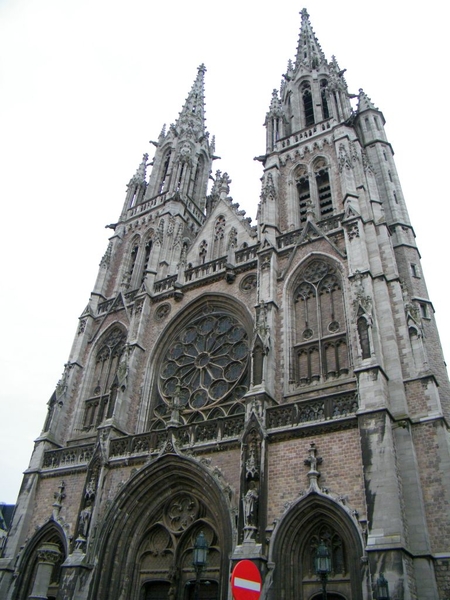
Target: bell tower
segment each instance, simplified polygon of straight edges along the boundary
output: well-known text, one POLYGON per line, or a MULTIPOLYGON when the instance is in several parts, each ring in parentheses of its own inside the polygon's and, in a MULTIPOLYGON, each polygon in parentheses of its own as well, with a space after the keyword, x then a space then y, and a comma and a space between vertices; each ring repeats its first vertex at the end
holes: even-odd
POLYGON ((327 60, 304 8, 295 60, 289 61, 280 89, 273 90, 265 120, 266 142, 261 156, 262 182, 256 227, 230 196, 231 176, 219 170, 211 177, 215 148, 205 126, 204 93, 205 68, 202 64, 177 120, 158 135, 153 160, 145 153, 128 185, 124 204, 99 267, 97 282, 80 317, 69 358, 48 404, 48 414, 25 475, 10 532, 0 560, 0 597, 10 600, 46 598, 88 600, 191 600, 195 597, 228 600, 231 570, 239 560, 252 560, 262 575, 261 600, 318 599, 326 584, 328 597, 343 600, 370 600, 383 597, 429 600, 446 597, 450 540, 450 448, 449 443, 450 389, 434 316, 382 112, 363 90, 350 91, 335 57, 327 60), (193 562, 199 544, 207 552, 205 560, 193 562))

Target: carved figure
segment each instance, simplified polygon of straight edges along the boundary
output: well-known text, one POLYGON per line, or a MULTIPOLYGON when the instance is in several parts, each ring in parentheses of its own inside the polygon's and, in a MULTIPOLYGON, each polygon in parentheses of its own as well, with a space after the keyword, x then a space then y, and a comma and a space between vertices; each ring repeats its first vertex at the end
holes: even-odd
POLYGON ((259 496, 257 492, 255 483, 251 482, 248 490, 242 500, 243 504, 244 518, 244 523, 245 527, 254 527, 257 522, 257 509, 259 496))
POLYGON ((91 501, 88 500, 85 507, 81 512, 79 518, 79 534, 85 538, 87 538, 92 514, 92 510, 91 501))

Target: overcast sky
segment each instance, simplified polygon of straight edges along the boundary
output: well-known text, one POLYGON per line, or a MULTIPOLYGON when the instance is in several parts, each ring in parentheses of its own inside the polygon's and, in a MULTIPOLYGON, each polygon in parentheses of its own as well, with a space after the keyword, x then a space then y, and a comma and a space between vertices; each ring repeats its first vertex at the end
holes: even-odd
POLYGON ((414 12, 411 4, 389 1, 344 3, 333 0, 266 2, 259 0, 200 0, 160 2, 148 0, 0 0, 0 194, 3 218, 0 238, 2 339, 1 374, 0 501, 14 504, 36 438, 41 431, 50 397, 66 363, 79 316, 86 305, 111 231, 103 226, 117 220, 124 200, 126 186, 145 152, 154 153, 149 140, 156 139, 164 123, 174 122, 202 62, 206 63, 206 127, 216 138, 216 153, 223 158, 213 166, 229 173, 232 180, 230 195, 254 218, 259 197, 262 166, 252 158, 265 152, 264 120, 274 88, 278 88, 289 58, 294 59, 300 25, 299 11, 306 5, 314 29, 328 60, 334 53, 354 94, 361 86, 385 115, 388 139, 393 145, 398 171, 423 260, 422 264, 440 328, 445 357, 450 361, 450 327, 446 320, 446 298, 449 290, 447 256, 449 188, 445 181, 449 155, 447 8, 444 2, 431 0, 414 12))

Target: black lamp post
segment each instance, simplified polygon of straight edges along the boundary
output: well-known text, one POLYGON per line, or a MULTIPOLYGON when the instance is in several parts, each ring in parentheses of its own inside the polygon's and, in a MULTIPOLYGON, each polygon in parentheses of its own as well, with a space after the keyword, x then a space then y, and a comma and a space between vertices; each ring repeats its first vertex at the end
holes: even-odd
POLYGON ((200 578, 202 570, 206 566, 207 562, 208 547, 208 543, 202 530, 197 537, 195 541, 193 552, 193 565, 195 569, 196 576, 194 596, 195 600, 199 599, 200 578))
POLYGON ((316 551, 315 560, 315 568, 316 574, 320 577, 322 584, 322 596, 323 600, 326 600, 327 596, 326 586, 327 584, 328 575, 331 571, 331 559, 329 549, 322 539, 316 551))
POLYGON ((389 590, 388 583, 384 576, 384 575, 381 571, 380 574, 378 578, 377 579, 376 588, 377 586, 377 599, 380 600, 389 600, 389 590))

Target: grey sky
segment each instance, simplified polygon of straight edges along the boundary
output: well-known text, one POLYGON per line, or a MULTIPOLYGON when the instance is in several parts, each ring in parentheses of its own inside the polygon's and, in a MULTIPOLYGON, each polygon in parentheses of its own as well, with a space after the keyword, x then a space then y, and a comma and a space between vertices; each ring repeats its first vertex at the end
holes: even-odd
MULTIPOLYGON (((201 1, 158 3, 147 0, 0 0, 0 195, 3 211, 1 243, 2 279, 0 299, 2 306, 1 408, 2 413, 0 501, 15 503, 23 469, 27 468, 35 437, 39 436, 46 413, 46 404, 63 370, 77 326, 77 319, 86 305, 110 231, 103 226, 117 220, 124 199, 125 187, 145 152, 153 152, 149 140, 156 139, 164 123, 174 122, 202 61, 206 66, 206 100, 207 130, 216 137, 216 152, 221 158, 214 166, 230 174, 232 197, 254 218, 259 197, 261 165, 252 159, 265 150, 264 119, 274 87, 278 88, 289 58, 295 58, 302 3, 290 0, 275 5, 254 0, 219 2, 201 1)), ((392 144, 411 220, 415 230, 430 294, 437 313, 445 354, 450 361, 450 327, 445 320, 447 281, 444 277, 449 199, 445 176, 448 160, 449 127, 446 107, 447 39, 445 5, 431 0, 421 12, 405 11, 395 2, 345 4, 330 0, 311 0, 307 5, 313 27, 328 59, 334 53, 354 94, 361 86, 385 115, 387 135, 392 144)))

